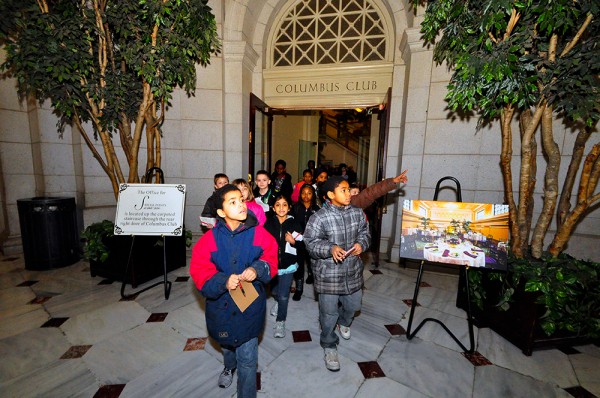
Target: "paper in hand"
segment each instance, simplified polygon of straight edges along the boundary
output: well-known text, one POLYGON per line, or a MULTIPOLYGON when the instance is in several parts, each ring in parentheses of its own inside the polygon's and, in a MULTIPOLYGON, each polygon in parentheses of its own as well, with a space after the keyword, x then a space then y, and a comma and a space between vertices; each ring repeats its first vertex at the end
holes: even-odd
POLYGON ((289 242, 286 242, 285 249, 285 253, 291 254, 293 255, 297 255, 297 250, 293 247, 291 246, 289 242))
POLYGON ((199 218, 202 226, 208 227, 209 228, 213 228, 216 223, 216 218, 206 217, 204 217, 200 216, 199 218))
POLYGON ((250 306, 259 296, 257 291, 251 282, 241 281, 243 292, 241 288, 238 288, 228 291, 241 312, 244 312, 246 308, 250 306))

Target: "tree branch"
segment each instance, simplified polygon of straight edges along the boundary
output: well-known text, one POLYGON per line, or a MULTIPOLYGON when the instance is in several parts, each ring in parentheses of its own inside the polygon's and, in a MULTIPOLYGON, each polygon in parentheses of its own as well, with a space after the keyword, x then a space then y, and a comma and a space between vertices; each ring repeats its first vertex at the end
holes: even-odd
POLYGON ((49 11, 48 5, 46 0, 37 0, 37 2, 41 12, 46 15, 49 11))
MULTIPOLYGON (((596 188, 600 177, 600 158, 597 151, 595 151, 596 153, 596 158, 594 162, 594 165, 591 172, 590 178, 588 182, 588 196, 592 195, 596 188)), ((596 144, 595 147, 596 146, 600 145, 600 144, 596 144)))
POLYGON ((586 126, 584 129, 580 130, 574 143, 571 158, 565 178, 557 210, 557 222, 559 227, 563 223, 567 213, 571 210, 571 196, 580 165, 584 154, 586 144, 592 133, 591 128, 586 126))
MULTIPOLYGON (((600 154, 600 143, 596 143, 592 148, 590 152, 586 157, 581 174, 580 182, 578 192, 577 202, 580 203, 584 202, 587 199, 589 190, 590 183, 590 179, 592 175, 592 171, 597 160, 600 154)), ((597 183, 597 177, 596 180, 597 183)))
POLYGON ((506 31, 504 35, 503 41, 507 39, 511 34, 518 21, 520 18, 520 13, 517 12, 515 8, 512 9, 512 10, 510 19, 507 25, 507 27, 506 31))
POLYGON ((563 57, 576 45, 583 33, 591 22, 593 18, 593 14, 588 14, 582 25, 575 36, 573 38, 567 45, 563 51, 560 55, 560 57, 563 57))

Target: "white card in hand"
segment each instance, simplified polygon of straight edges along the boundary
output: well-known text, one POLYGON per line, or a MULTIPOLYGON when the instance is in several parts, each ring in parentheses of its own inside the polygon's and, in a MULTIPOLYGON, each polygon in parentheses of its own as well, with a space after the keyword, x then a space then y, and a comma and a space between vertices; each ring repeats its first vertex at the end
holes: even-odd
POLYGON ((286 242, 285 251, 285 252, 293 255, 297 255, 297 250, 293 247, 291 246, 289 242, 286 242))

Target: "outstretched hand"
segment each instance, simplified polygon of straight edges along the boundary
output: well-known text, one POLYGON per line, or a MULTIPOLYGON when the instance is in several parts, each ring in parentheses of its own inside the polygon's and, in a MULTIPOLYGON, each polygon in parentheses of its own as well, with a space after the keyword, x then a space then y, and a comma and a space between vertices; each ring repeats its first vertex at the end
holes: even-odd
POLYGON ((393 181, 396 183, 406 183, 408 180, 406 176, 408 169, 406 169, 399 175, 393 178, 393 181))

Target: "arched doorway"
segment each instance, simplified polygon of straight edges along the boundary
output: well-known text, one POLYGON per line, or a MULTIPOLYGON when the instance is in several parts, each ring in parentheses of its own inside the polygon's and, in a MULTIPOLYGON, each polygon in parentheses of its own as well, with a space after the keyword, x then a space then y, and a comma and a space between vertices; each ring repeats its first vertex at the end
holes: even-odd
MULTIPOLYGON (((394 29, 387 11, 378 0, 348 0, 344 1, 312 0, 290 0, 281 8, 268 33, 263 74, 263 100, 251 94, 249 117, 249 178, 259 169, 271 170, 275 158, 285 158, 292 176, 300 178, 307 159, 315 160, 317 164, 334 170, 342 164, 349 166, 362 188, 385 177, 387 134, 389 123, 388 103, 390 98, 393 69, 394 29)), ((379 242, 383 204, 381 200, 372 214, 371 223, 374 227, 374 253, 378 264, 379 242)))

